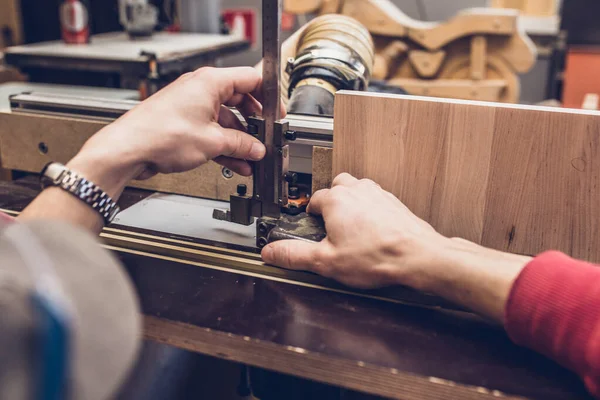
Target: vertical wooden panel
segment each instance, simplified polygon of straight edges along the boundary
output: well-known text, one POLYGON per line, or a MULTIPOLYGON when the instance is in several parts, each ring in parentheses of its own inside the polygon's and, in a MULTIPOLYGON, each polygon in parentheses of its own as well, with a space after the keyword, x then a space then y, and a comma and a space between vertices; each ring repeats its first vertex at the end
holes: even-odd
POLYGON ((415 214, 431 223, 442 233, 451 236, 459 236, 480 242, 483 227, 484 201, 492 139, 492 130, 494 109, 489 107, 477 110, 440 101, 423 101, 394 96, 377 96, 347 93, 336 97, 333 174, 348 172, 360 178, 370 178, 376 180, 382 187, 398 196, 415 214))
POLYGON ((483 244, 516 253, 532 254, 551 249, 561 250, 576 257, 600 261, 598 247, 600 219, 600 117, 596 115, 573 114, 567 111, 563 112, 511 109, 498 109, 496 116, 495 133, 492 156, 490 181, 488 189, 483 244))
POLYGON ((600 138, 600 113, 583 111, 412 97, 342 92, 336 98, 333 173, 348 172, 360 178, 371 178, 402 200, 415 214, 429 222, 444 235, 462 237, 493 248, 524 254, 534 254, 551 249, 557 249, 579 258, 600 262, 600 138))
POLYGON ((437 177, 432 196, 432 210, 430 222, 443 234, 450 237, 458 236, 479 243, 482 238, 485 210, 486 189, 488 183, 489 169, 493 138, 493 130, 489 128, 493 123, 496 109, 492 107, 485 107, 477 108, 465 106, 460 107, 452 106, 450 110, 450 117, 444 129, 444 140, 443 157, 437 177))

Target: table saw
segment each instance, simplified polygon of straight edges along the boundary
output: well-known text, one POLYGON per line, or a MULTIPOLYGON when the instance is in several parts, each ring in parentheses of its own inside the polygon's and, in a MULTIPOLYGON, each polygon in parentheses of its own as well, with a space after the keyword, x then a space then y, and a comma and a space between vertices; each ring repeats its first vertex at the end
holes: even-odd
MULTIPOLYGON (((123 212, 99 235, 104 246, 118 255, 138 290, 145 318, 145 338, 184 349, 377 396, 402 399, 471 399, 512 398, 555 399, 589 398, 579 378, 541 356, 512 344, 502 329, 440 299, 400 287, 371 291, 358 291, 309 273, 285 270, 262 264, 259 254, 259 224, 264 217, 278 219, 290 188, 285 173, 296 172, 296 184, 308 194, 329 184, 336 167, 335 152, 344 148, 350 118, 336 105, 335 119, 331 116, 287 115, 285 122, 278 119, 276 101, 266 102, 263 116, 251 122, 269 149, 269 174, 260 166, 253 173, 260 180, 239 177, 213 163, 186 174, 162 176, 127 189, 119 202, 123 212), (244 198, 247 217, 258 217, 254 224, 232 224, 232 201, 236 196, 244 198), (256 200, 277 204, 257 207, 256 200), (237 192, 238 185, 246 185, 247 193, 237 192)), ((134 100, 33 92, 11 96, 11 111, 0 112, 0 151, 3 167, 15 171, 16 181, 0 183, 0 210, 15 216, 41 191, 36 179, 26 175, 39 171, 50 159, 66 163, 92 134, 136 105, 134 100)), ((382 143, 397 136, 426 137, 447 132, 427 121, 461 121, 459 128, 468 131, 469 122, 480 113, 503 111, 519 117, 508 119, 511 128, 527 116, 571 118, 594 127, 600 125, 600 114, 560 112, 544 109, 384 95, 357 97, 342 93, 336 95, 336 104, 358 103, 353 114, 369 121, 370 112, 389 130, 360 125, 365 137, 375 137, 382 143), (421 122, 407 133, 392 128, 387 116, 421 122), (385 114, 367 107, 370 101, 383 102, 385 114), (447 111, 425 117, 421 110, 437 107, 447 111), (471 119, 459 117, 464 107, 471 119), (448 111, 455 119, 438 117, 448 111)), ((478 204, 452 197, 476 192, 464 171, 479 171, 478 159, 466 157, 459 169, 433 156, 440 147, 443 154, 452 154, 455 145, 479 143, 473 135, 465 139, 450 129, 455 141, 444 138, 418 144, 415 151, 407 137, 402 140, 415 156, 400 153, 386 161, 391 167, 382 172, 411 183, 416 175, 428 190, 414 190, 421 204, 453 202, 447 210, 450 225, 432 213, 422 216, 439 229, 456 229, 478 204), (432 159, 457 180, 448 194, 435 185, 445 177, 427 173, 426 163, 432 159), (404 177, 395 164, 410 172, 418 164, 420 173, 404 177)), ((265 66, 268 99, 279 98, 278 33, 265 23, 267 62, 265 66)), ((482 234, 479 243, 502 249, 505 232, 492 210, 478 217, 500 232, 498 242, 485 243, 488 237, 482 234)), ((508 247, 532 235, 516 221, 523 217, 510 215, 508 247)), ((587 176, 578 182, 590 197, 598 194, 597 175, 587 176)), ((487 132, 480 123, 480 136, 495 144, 496 123, 487 132)), ((552 141, 554 131, 547 129, 548 144, 559 153, 567 150, 552 141)), ((535 240, 518 251, 531 254, 539 250, 535 240)), ((266 16, 276 21, 279 10, 271 4, 266 16)), ((586 170, 586 161, 574 160, 566 156, 579 170, 586 170)), ((518 201, 505 196, 504 203, 523 209, 518 201)), ((540 201, 534 204, 545 215, 549 205, 540 201)), ((491 167, 491 174, 507 168, 502 164, 491 167)), ((589 215, 588 207, 574 210, 579 215, 589 215)), ((367 176, 384 182, 386 176, 367 176)))

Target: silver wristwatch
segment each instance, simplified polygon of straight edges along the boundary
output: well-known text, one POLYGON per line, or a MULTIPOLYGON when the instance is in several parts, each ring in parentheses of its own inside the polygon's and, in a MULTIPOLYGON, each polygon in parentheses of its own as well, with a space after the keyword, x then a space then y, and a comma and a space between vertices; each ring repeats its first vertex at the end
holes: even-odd
POLYGON ((70 193, 87 204, 99 213, 103 218, 106 225, 111 223, 120 210, 117 204, 100 188, 90 181, 72 171, 65 166, 59 163, 52 162, 45 166, 41 173, 41 179, 42 189, 51 186, 57 186, 70 193))

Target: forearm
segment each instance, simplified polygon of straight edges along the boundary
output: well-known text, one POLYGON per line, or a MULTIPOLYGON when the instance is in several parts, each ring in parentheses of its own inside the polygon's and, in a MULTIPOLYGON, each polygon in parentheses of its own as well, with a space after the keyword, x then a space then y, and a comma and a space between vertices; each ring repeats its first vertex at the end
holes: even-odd
POLYGON ((431 292, 473 311, 498 323, 503 324, 505 308, 514 282, 531 258, 489 249, 461 239, 448 239, 444 248, 435 259, 437 265, 429 266, 438 276, 432 278, 426 289, 431 292))
MULTIPOLYGON (((97 154, 85 145, 81 152, 67 164, 67 167, 97 185, 115 201, 117 201, 128 182, 140 172, 142 167, 122 156, 107 154, 97 154)), ((98 234, 104 225, 104 221, 98 212, 70 193, 58 187, 48 187, 20 214, 19 219, 43 219, 60 220, 79 226, 98 234)))

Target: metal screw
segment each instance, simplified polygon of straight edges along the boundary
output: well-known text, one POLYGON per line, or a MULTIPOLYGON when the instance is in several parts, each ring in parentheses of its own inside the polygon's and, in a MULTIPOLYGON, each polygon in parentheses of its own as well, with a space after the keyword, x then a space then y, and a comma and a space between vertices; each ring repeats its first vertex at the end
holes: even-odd
POLYGON ((48 152, 48 147, 44 142, 40 142, 38 145, 38 147, 39 151, 43 154, 47 154, 48 152))
POLYGON ((297 134, 295 131, 289 130, 285 132, 285 139, 289 141, 295 141, 297 138, 297 134))
POLYGON ((265 234, 267 233, 268 227, 266 223, 262 222, 258 224, 258 229, 260 233, 264 235, 265 234))
POLYGON ((233 178, 234 174, 231 170, 225 167, 223 167, 222 170, 222 174, 224 178, 229 179, 233 178))
POLYGON ((291 184, 295 184, 297 180, 297 174, 293 172, 287 172, 284 176, 285 181, 291 184))
POLYGON ((263 248, 268 244, 268 242, 266 238, 262 237, 258 239, 258 247, 262 249, 263 248))
POLYGON ((246 196, 247 192, 247 186, 244 184, 238 184, 237 189, 237 194, 240 196, 246 196))

